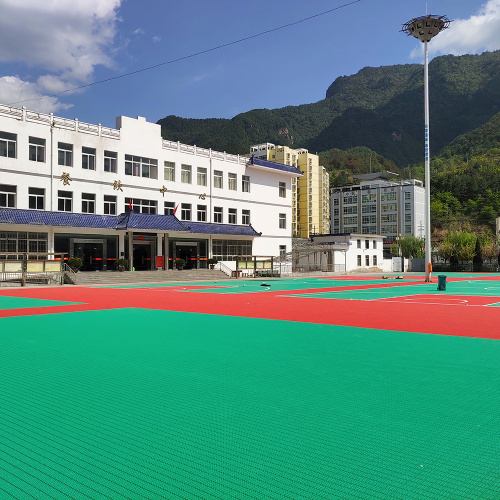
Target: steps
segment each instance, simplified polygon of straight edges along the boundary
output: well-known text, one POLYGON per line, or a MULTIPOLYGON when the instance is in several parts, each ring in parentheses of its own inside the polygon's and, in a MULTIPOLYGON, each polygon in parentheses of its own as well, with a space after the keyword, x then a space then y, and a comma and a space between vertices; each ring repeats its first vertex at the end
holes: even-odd
POLYGON ((184 270, 180 271, 176 270, 160 271, 128 271, 120 272, 116 271, 96 272, 78 272, 76 275, 76 285, 82 286, 117 285, 149 283, 189 282, 192 281, 219 281, 231 279, 223 272, 219 270, 199 269, 201 270, 184 270))

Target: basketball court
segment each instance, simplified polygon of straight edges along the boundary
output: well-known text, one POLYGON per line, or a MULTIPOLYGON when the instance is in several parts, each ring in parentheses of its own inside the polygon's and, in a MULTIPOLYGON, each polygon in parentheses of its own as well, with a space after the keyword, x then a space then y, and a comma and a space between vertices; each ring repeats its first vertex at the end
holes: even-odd
POLYGON ((120 287, 0 288, 0 498, 5 499, 337 499, 500 499, 500 275, 448 273, 446 291, 437 291, 437 278, 426 284, 422 276, 404 275, 404 279, 361 277, 269 279, 120 287))

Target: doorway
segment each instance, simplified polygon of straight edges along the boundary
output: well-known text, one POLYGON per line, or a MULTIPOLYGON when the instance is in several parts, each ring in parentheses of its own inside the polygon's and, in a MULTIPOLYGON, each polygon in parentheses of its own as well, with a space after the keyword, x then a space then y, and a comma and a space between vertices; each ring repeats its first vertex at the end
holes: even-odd
POLYGON ((153 248, 154 242, 147 241, 141 242, 134 241, 133 246, 133 266, 137 271, 152 270, 152 257, 154 253, 154 249, 153 248))
POLYGON ((93 239, 71 238, 70 241, 70 255, 80 258, 82 261, 82 271, 99 271, 106 270, 107 249, 106 240, 100 239, 93 239))
POLYGON ((175 257, 185 260, 185 269, 198 269, 198 245, 195 243, 180 242, 176 242, 175 247, 175 257))

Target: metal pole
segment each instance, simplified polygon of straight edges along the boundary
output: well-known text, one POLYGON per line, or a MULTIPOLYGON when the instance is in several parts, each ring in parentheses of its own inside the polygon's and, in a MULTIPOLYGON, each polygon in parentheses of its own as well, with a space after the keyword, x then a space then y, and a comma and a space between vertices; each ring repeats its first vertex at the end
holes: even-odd
POLYGON ((428 42, 424 40, 424 96, 425 118, 425 190, 425 217, 426 221, 425 228, 425 281, 430 283, 431 279, 430 273, 431 253, 431 234, 430 211, 430 156, 429 133, 429 100, 428 77, 428 42))

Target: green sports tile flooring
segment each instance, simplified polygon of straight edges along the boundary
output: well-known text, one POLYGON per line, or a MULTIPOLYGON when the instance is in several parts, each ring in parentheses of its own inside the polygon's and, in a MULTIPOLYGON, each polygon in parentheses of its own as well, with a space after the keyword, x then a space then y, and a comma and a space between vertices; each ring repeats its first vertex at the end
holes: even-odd
POLYGON ((258 319, 151 310, 123 309, 2 318, 0 327, 0 499, 8 499, 302 499, 446 499, 500 499, 500 341, 258 319))
POLYGON ((42 299, 37 299, 20 297, 10 296, 0 296, 0 310, 18 309, 29 308, 43 307, 58 306, 75 304, 71 302, 58 301, 42 299))

